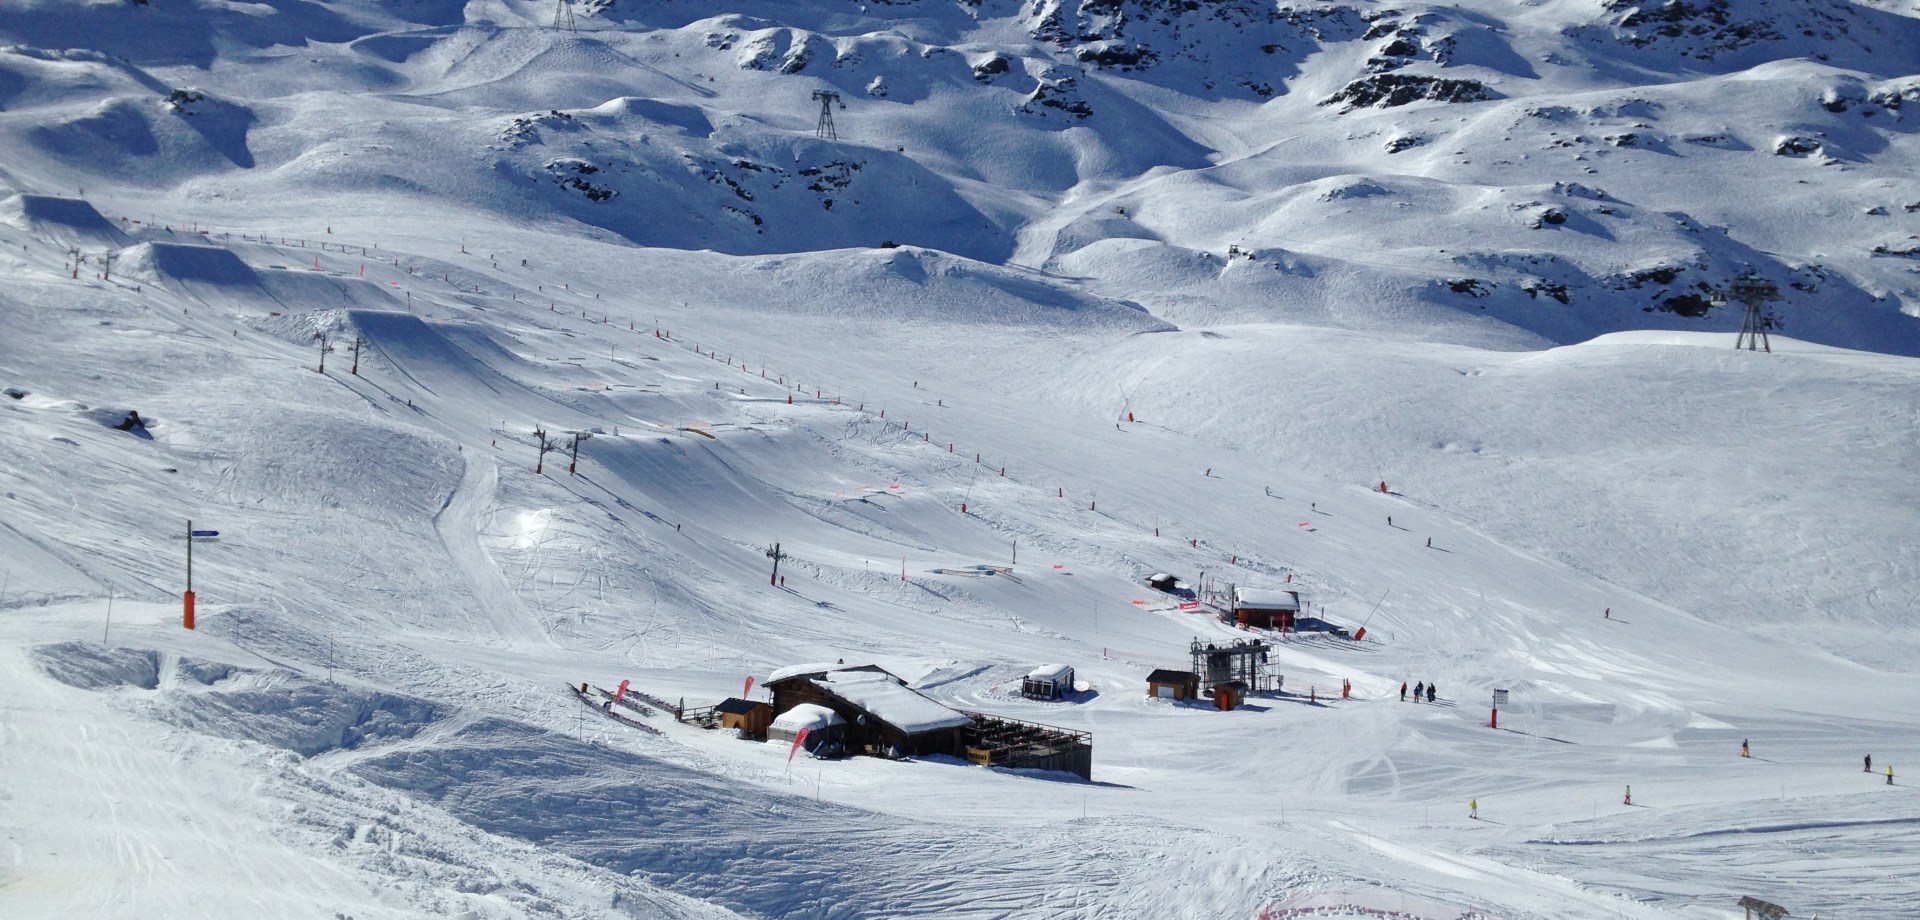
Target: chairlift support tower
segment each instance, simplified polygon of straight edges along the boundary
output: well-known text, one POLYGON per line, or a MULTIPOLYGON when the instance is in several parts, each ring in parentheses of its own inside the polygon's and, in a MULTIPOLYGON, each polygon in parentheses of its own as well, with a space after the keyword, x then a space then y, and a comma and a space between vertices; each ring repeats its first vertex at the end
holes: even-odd
POLYGON ((845 106, 838 91, 817 90, 812 93, 812 99, 819 102, 821 106, 816 131, 817 137, 829 140, 838 140, 832 112, 835 105, 844 110, 845 106))
POLYGON ((564 29, 571 32, 577 31, 573 8, 574 0, 556 0, 556 9, 553 27, 557 29, 564 29))
POLYGON ((1744 305, 1745 311, 1740 331, 1736 339, 1736 349, 1771 351, 1767 330, 1773 326, 1772 317, 1763 314, 1764 304, 1782 299, 1776 285, 1751 273, 1747 273, 1735 279, 1725 291, 1715 291, 1712 301, 1716 306, 1722 306, 1735 299, 1744 305))

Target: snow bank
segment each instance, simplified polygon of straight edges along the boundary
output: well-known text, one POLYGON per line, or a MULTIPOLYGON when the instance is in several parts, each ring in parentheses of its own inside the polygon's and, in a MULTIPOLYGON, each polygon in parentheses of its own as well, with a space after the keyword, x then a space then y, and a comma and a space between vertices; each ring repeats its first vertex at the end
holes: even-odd
MULTIPOLYGON (((331 750, 351 750, 373 741, 389 741, 411 738, 442 715, 433 703, 397 694, 372 692, 339 684, 317 682, 288 672, 243 673, 250 684, 265 680, 266 686, 176 696, 160 716, 167 721, 211 735, 253 741, 309 757, 331 750)), ((229 676, 201 665, 192 673, 203 682, 225 683, 229 676)))
POLYGON ((155 651, 118 648, 106 648, 90 642, 67 642, 34 648, 32 655, 36 664, 51 677, 67 685, 87 690, 103 690, 119 686, 131 686, 152 691, 158 686, 159 656, 155 651))

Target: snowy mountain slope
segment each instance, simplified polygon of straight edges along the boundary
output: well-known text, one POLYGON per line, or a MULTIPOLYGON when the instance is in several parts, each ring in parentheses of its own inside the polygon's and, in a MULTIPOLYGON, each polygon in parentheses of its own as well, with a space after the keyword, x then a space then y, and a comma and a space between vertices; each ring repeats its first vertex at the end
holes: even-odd
POLYGON ((1 897, 35 915, 473 916, 1732 917, 1742 893, 1829 915, 1900 916, 1912 902, 1913 549, 1915 434, 1912 260, 1911 11, 1882 5, 1262 7, 1239 3, 587 3, 577 33, 550 30, 551 4, 27 4, 0 11, 0 179, 0 323, 0 759, 1 897), (704 705, 788 663, 875 660, 948 705, 1094 732, 1094 781, 931 759, 815 761, 633 711, 649 733, 592 714, 561 688, 586 681, 704 705), (1145 673, 1186 664, 1187 643, 1248 637, 1143 588, 1150 572, 1301 593, 1311 612, 1368 637, 1290 636, 1271 655, 1289 690, 1228 713, 1145 698, 1145 673), (1751 265, 1788 287, 1775 354, 1729 352, 1727 311, 1700 308, 1703 291, 1751 265), (1071 662, 1088 687, 1069 703, 1019 698, 1018 677, 1048 661, 1071 662), (200 629, 177 628, 185 521, 224 535, 194 550, 200 629), (814 88, 842 92, 838 142, 815 136, 814 88), (1439 682, 1437 705, 1399 702, 1401 680, 1439 682), (1514 693, 1496 732, 1482 709, 1495 686, 1514 693), (560 440, 536 474, 536 428, 560 440), (788 584, 767 585, 773 543, 788 584))
MULTIPOLYGON (((855 8, 744 4, 737 12, 684 3, 597 5, 580 33, 547 29, 552 9, 537 4, 260 6, 252 17, 187 4, 131 9, 87 4, 85 18, 14 12, 0 27, 28 44, 7 68, 23 96, 8 105, 28 182, 74 171, 141 181, 214 202, 287 180, 343 192, 380 188, 379 209, 422 196, 525 219, 596 227, 641 244, 759 254, 893 241, 1103 277, 1122 276, 1137 254, 1099 258, 1111 240, 1152 239, 1189 258, 1237 247, 1276 259, 1328 256, 1380 282, 1379 296, 1417 315, 1479 311, 1560 344, 1646 324, 1690 330, 1729 328, 1738 320, 1711 306, 1708 289, 1749 268, 1797 292, 1778 312, 1787 330, 1811 340, 1911 354, 1915 182, 1910 118, 1920 32, 1911 10, 1845 3, 1775 8, 1764 3, 1596 7, 1425 6, 1394 11, 1328 5, 1070 3, 969 5, 929 1, 855 8), (247 49, 307 41, 305 53, 154 51, 136 36, 190 27, 247 49), (816 88, 841 93, 840 140, 810 139, 816 88), (1335 180, 1384 191, 1371 199, 1312 181, 1335 180), (191 101, 156 104, 177 88, 191 101)), ((1121 295, 1168 308, 1194 295, 1256 319, 1326 295, 1316 284, 1222 282, 1127 288, 1121 295)))
MULTIPOLYGON (((1688 592, 1701 567, 1737 572, 1739 549, 1692 546, 1695 568, 1644 571, 1654 552, 1700 534, 1591 538, 1570 517, 1605 525, 1567 499, 1647 501, 1635 517, 1659 528, 1661 501, 1686 514, 1720 502, 1597 488, 1618 470, 1738 437, 1739 416, 1714 411, 1671 417, 1656 386, 1628 396, 1620 382, 1651 370, 1592 372, 1620 361, 1655 360, 1692 382, 1719 365, 1732 402, 1776 381, 1739 373, 1720 347, 1598 343, 1537 357, 1462 350, 1439 354, 1435 377, 1545 378, 1500 386, 1625 427, 1655 417, 1666 434, 1655 440, 1615 440, 1615 459, 1564 467, 1506 463, 1504 502, 1471 503, 1487 441, 1537 433, 1538 412, 1488 413, 1479 451, 1431 449, 1464 409, 1426 396, 1375 422, 1355 421, 1349 408, 1369 399, 1346 366, 1294 374, 1338 393, 1287 402, 1301 434, 1243 434, 1201 411, 1223 403, 1265 415, 1258 397, 1221 399, 1237 361, 1219 347, 1434 362, 1412 345, 1224 328, 1206 335, 1136 333, 1121 322, 1069 323, 1039 304, 1026 315, 990 307, 966 274, 927 273, 959 305, 944 322, 884 323, 895 289, 825 288, 785 269, 726 273, 736 291, 854 306, 851 316, 679 305, 714 269, 643 256, 655 296, 591 300, 592 276, 561 295, 604 306, 608 323, 500 296, 519 268, 466 257, 488 295, 383 268, 370 280, 305 272, 346 289, 402 278, 432 322, 393 312, 336 312, 330 295, 227 328, 219 310, 172 292, 168 276, 135 291, 55 279, 14 288, 35 309, 6 357, 30 424, 9 425, 10 519, 83 563, 79 573, 10 572, 17 644, 64 638, 94 649, 105 605, 84 598, 107 582, 150 601, 130 614, 123 598, 111 644, 252 669, 271 665, 305 676, 209 709, 164 682, 123 692, 223 737, 272 738, 287 730, 279 701, 332 670, 373 690, 427 700, 449 729, 377 736, 280 767, 270 800, 297 804, 326 833, 363 839, 341 797, 372 785, 405 793, 427 820, 437 868, 415 870, 390 909, 514 916, 522 909, 454 880, 487 870, 473 834, 499 833, 576 870, 542 869, 528 880, 583 915, 662 915, 656 887, 566 894, 645 866, 645 883, 749 915, 791 915, 833 903, 853 916, 1044 913, 1196 916, 1320 902, 1501 916, 1713 916, 1716 891, 1751 881, 1739 867, 1777 862, 1803 831, 1780 820, 1774 780, 1745 778, 1722 759, 1740 733, 1760 736, 1781 781, 1821 795, 1823 813, 1852 852, 1867 849, 1889 804, 1819 765, 1865 747, 1902 760, 1906 629, 1874 609, 1912 595, 1898 541, 1884 539, 1865 516, 1891 487, 1811 476, 1806 501, 1847 508, 1835 555, 1807 556, 1798 536, 1762 524, 1800 515, 1781 495, 1725 527, 1787 562, 1782 582, 1876 578, 1866 598, 1809 598, 1793 615, 1747 597, 1688 592), (657 695, 712 700, 738 677, 801 659, 879 657, 962 705, 1096 732, 1096 779, 1105 785, 1038 782, 942 764, 821 764, 815 772, 833 822, 782 798, 781 753, 666 725, 668 738, 590 731, 550 687, 629 676, 657 695), (1277 584, 1288 574, 1350 626, 1385 593, 1377 645, 1309 639, 1282 646, 1290 687, 1353 679, 1363 700, 1311 706, 1295 696, 1227 716, 1148 704, 1137 682, 1152 667, 1181 663, 1186 640, 1240 635, 1189 614, 1132 607, 1149 570, 1208 571, 1237 582, 1277 584), (1587 828, 1619 781, 1638 785, 1642 801, 1706 809, 1737 825, 1782 825, 1678 887, 1657 862, 1641 875, 1600 871, 1673 845, 1658 813, 1628 839, 1572 858, 1558 838, 1613 834, 1629 809, 1587 828), (191 517, 228 535, 200 550, 204 627, 183 635, 163 602, 178 566, 167 517, 191 517), (1063 707, 1025 702, 1008 685, 1031 661, 1068 658, 1094 687, 1089 702, 1063 707), (579 477, 530 475, 528 428, 597 428, 579 477), (368 339, 360 376, 314 374, 301 329, 333 322, 368 339), (40 400, 140 401, 153 441, 65 417, 40 400), (1238 760, 1289 765, 1284 790, 1223 812, 1217 786, 1236 781, 1238 760), (1037 834, 1098 845, 1111 875, 1012 856, 1037 834), (60 370, 60 340, 87 340, 94 361, 168 371, 92 380, 60 370), (1186 880, 1206 876, 1225 839, 1234 879, 1203 899, 1174 898, 1145 869, 1186 880), (1436 820, 1464 791, 1511 823, 1495 840, 1436 820), (1504 684, 1525 702, 1506 718, 1526 734, 1487 733, 1469 694, 1504 684), (1457 704, 1426 711, 1384 700, 1401 674, 1440 680, 1457 704), (684 833, 628 842, 620 828, 681 827, 699 842, 683 872, 650 848, 684 833), (687 796, 701 774, 770 799, 699 806, 687 796), (865 840, 857 865, 779 839, 865 840), (791 593, 766 586, 760 547, 781 541, 791 593), (998 561, 1018 538, 1017 580, 944 573, 998 561), (1344 440, 1385 468, 1329 480, 1344 440), (1110 368, 1160 366, 1181 382, 1111 379, 1110 368), (1831 610, 1810 650, 1780 638, 1831 610), (1581 545, 1572 568, 1524 549, 1581 545), (219 379, 274 381, 271 404, 219 379), (1532 524, 1540 538, 1506 545, 1486 535, 1532 524), (986 464, 931 442, 933 432, 980 449, 986 464), (1390 475, 1403 497, 1365 493, 1362 484, 1390 475), (641 314, 659 313, 674 341, 649 335, 641 314), (1116 401, 1143 420, 1112 430, 1116 401)), ((1804 384, 1775 393, 1784 413, 1831 418, 1851 457, 1866 468, 1910 463, 1912 442, 1842 434, 1913 410, 1906 361, 1841 353, 1782 355, 1804 384)), ((1823 887, 1818 862, 1769 889, 1777 898, 1869 910, 1899 900, 1897 883, 1823 887)), ((274 844, 274 862, 319 860, 360 880, 389 866, 299 840, 274 844)), ((1819 438, 1775 445, 1810 470, 1830 463, 1819 438)), ((1697 490, 1705 480, 1680 466, 1650 482, 1697 490)), ((857 279, 867 253, 819 254, 857 279)), ((35 859, 22 879, 89 864, 35 859)), ((27 850, 47 846, 38 819, 20 822, 27 850)), ((61 253, 25 242, 46 275, 61 253)), ((1592 455, 1534 434, 1554 456, 1592 455)))

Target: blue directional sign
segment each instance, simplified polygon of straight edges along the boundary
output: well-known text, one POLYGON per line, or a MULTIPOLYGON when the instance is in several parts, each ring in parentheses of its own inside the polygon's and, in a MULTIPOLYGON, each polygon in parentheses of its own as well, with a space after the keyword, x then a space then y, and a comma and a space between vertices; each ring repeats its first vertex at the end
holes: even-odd
POLYGON ((192 530, 190 533, 190 538, 195 541, 206 542, 216 542, 219 538, 220 532, 216 530, 192 530))

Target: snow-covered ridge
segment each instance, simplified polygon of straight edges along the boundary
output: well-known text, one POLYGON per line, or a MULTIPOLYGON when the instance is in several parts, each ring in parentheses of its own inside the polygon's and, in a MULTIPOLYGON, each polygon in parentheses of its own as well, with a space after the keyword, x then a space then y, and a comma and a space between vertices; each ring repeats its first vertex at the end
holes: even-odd
POLYGON ((1352 297, 1331 274, 1224 272, 1230 247, 1284 261, 1322 258, 1363 277, 1396 314, 1426 316, 1429 335, 1480 314, 1557 343, 1645 325, 1705 331, 1738 325, 1707 293, 1750 270, 1796 293, 1777 310, 1783 328, 1810 340, 1914 354, 1916 204, 1912 60, 1920 23, 1908 10, 1848 2, 1781 6, 1762 0, 1650 6, 1438 4, 1382 9, 1336 4, 1106 2, 835 4, 597 4, 576 9, 579 32, 552 29, 550 7, 504 0, 496 3, 261 5, 252 16, 205 4, 21 6, 0 14, 0 89, 15 186, 30 192, 123 183, 215 202, 288 181, 342 195, 377 187, 383 200, 428 199, 653 246, 759 254, 899 243, 1079 275, 1178 321, 1197 297, 1216 315, 1326 320, 1317 304, 1352 297), (1396 191, 1369 207, 1299 193, 1314 181, 1341 174, 1396 191), (217 58, 206 36, 249 48, 312 41, 306 57, 217 58), (1139 278, 1135 264, 1213 257, 1214 271, 1139 278), (817 137, 815 89, 839 93, 835 137, 817 137), (1558 201, 1538 191, 1581 185, 1607 190, 1606 201, 1558 201), (1632 280, 1679 269, 1671 284, 1632 280), (161 54, 161 37, 195 33, 161 54))

